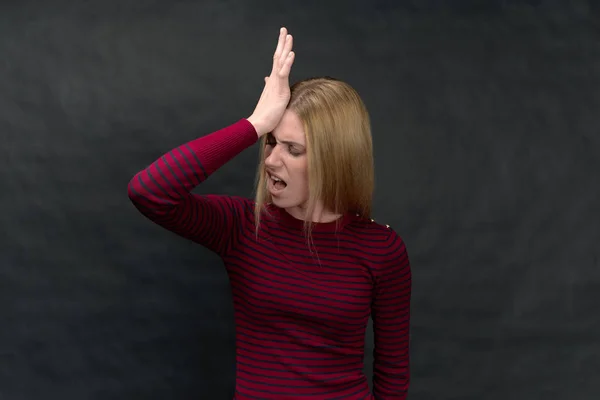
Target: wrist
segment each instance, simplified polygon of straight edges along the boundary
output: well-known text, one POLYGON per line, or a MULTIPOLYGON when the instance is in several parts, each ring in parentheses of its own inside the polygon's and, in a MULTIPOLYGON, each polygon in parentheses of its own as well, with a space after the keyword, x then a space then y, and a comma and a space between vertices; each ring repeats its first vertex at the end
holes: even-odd
POLYGON ((263 124, 252 115, 250 117, 246 118, 248 122, 250 122, 253 126, 259 138, 265 134, 268 133, 263 129, 263 124))

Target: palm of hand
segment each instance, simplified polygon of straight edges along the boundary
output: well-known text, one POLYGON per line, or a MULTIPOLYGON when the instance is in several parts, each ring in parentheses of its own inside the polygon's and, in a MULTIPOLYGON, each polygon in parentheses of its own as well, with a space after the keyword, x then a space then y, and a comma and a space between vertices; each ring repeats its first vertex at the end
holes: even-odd
POLYGON ((259 136, 272 131, 277 125, 281 119, 284 113, 290 98, 290 94, 289 77, 295 54, 292 50, 293 44, 293 39, 292 35, 288 34, 286 28, 281 28, 278 43, 273 58, 273 64, 270 76, 265 78, 265 85, 254 111, 248 119, 255 127, 259 136))

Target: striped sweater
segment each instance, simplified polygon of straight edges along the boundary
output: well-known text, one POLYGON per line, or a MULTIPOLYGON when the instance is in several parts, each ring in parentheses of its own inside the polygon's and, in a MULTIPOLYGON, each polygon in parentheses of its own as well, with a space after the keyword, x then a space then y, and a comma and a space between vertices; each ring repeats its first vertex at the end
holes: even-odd
POLYGON ((392 228, 352 213, 345 214, 338 223, 317 223, 312 233, 314 245, 307 246, 302 222, 272 204, 261 218, 261 229, 257 237, 253 212, 253 200, 234 196, 193 194, 192 190, 239 153, 257 142, 256 130, 245 118, 231 125, 172 149, 133 177, 128 186, 128 194, 135 207, 147 218, 168 230, 208 248, 220 256, 228 274, 232 290, 236 331, 236 366, 235 399, 296 399, 364 399, 406 399, 409 383, 409 327, 411 284, 410 264, 403 240, 392 228), (366 329, 370 315, 374 321, 373 381, 371 390, 363 370, 366 329))

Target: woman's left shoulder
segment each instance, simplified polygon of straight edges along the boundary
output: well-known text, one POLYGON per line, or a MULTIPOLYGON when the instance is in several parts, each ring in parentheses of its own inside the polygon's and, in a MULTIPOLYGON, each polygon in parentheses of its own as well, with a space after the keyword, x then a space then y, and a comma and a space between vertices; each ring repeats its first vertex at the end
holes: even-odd
POLYGON ((388 223, 382 221, 373 217, 367 217, 356 214, 356 220, 359 224, 363 228, 372 232, 373 233, 378 233, 386 235, 392 235, 399 236, 398 232, 388 223))
POLYGON ((400 233, 390 224, 372 217, 362 217, 357 215, 357 221, 358 223, 356 227, 361 234, 360 236, 368 242, 370 246, 374 246, 388 248, 392 246, 399 248, 404 246, 404 241, 400 233))

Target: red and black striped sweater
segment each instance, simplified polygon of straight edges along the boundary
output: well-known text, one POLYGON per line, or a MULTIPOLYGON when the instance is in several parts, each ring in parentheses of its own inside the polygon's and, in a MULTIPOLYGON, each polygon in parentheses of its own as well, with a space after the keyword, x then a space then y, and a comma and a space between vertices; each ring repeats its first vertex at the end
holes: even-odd
POLYGON ((261 230, 256 237, 253 210, 253 200, 236 196, 195 194, 190 192, 232 158, 258 141, 257 132, 245 118, 232 125, 191 141, 169 151, 133 177, 128 186, 129 197, 140 212, 152 221, 217 253, 222 259, 231 283, 236 329, 236 376, 235 399, 292 399, 333 400, 406 399, 409 385, 409 330, 411 287, 411 269, 404 242, 393 229, 352 213, 344 215, 340 223, 317 223, 313 230, 313 248, 309 251, 303 231, 303 223, 282 209, 269 205, 270 213, 261 218, 261 230), (373 320, 374 337, 373 382, 371 391, 363 369, 365 336, 369 315, 373 320))

